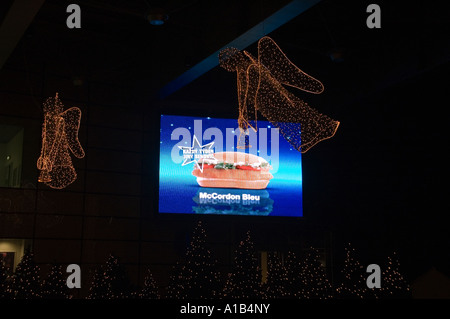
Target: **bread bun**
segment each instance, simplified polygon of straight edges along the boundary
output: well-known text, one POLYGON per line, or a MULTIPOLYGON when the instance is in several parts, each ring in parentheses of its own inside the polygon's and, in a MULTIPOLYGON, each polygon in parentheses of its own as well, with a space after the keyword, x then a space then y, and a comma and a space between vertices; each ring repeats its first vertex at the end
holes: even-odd
POLYGON ((267 161, 258 156, 241 152, 222 152, 212 154, 215 159, 205 159, 199 160, 199 164, 206 163, 202 171, 197 167, 195 167, 192 174, 197 177, 198 184, 203 187, 224 188, 255 189, 265 189, 273 176, 269 171, 271 168, 267 161), (227 163, 226 168, 222 163, 227 163), (206 165, 209 163, 214 163, 211 165, 206 165))

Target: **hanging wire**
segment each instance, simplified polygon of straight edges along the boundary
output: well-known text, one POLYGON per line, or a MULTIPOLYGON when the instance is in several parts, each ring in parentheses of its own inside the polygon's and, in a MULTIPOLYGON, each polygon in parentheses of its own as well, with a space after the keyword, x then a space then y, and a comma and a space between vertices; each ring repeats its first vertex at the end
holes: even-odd
POLYGON ((320 8, 320 4, 316 6, 318 14, 323 23, 330 40, 332 44, 332 45, 336 47, 337 43, 334 37, 333 36, 331 31, 328 25, 327 21, 324 16, 320 8))
POLYGON ((266 35, 265 28, 265 21, 263 13, 263 0, 260 0, 260 19, 262 22, 262 35, 264 36, 266 35))
POLYGON ((42 111, 42 103, 36 98, 33 87, 30 77, 30 67, 29 62, 26 56, 26 41, 22 41, 22 48, 23 58, 25 69, 26 76, 28 84, 31 97, 35 105, 39 110, 41 113, 42 111))

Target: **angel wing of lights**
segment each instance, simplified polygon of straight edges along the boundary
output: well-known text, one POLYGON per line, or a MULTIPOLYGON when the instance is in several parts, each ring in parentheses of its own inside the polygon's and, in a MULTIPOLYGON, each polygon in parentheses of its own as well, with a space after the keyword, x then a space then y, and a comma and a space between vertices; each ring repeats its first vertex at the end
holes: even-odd
POLYGON ((40 171, 38 181, 44 183, 52 188, 59 189, 65 188, 76 180, 77 175, 72 162, 69 151, 77 158, 82 158, 86 155, 78 139, 78 133, 82 114, 80 109, 75 106, 64 111, 64 107, 56 92, 56 96, 48 98, 44 104, 43 108, 44 112, 44 120, 42 128, 42 144, 41 153, 37 163, 37 167, 40 171))
POLYGON ((292 87, 309 93, 318 94, 323 93, 324 85, 318 80, 304 72, 291 62, 274 41, 269 37, 263 37, 258 42, 258 57, 256 58, 246 51, 240 51, 235 48, 226 48, 219 53, 219 61, 221 66, 228 71, 237 73, 237 85, 239 112, 238 122, 240 133, 237 147, 241 149, 251 147, 248 143, 248 129, 257 130, 258 112, 271 122, 294 148, 303 153, 319 142, 332 137, 335 133, 340 123, 320 113, 305 102, 287 90, 284 86, 292 87))

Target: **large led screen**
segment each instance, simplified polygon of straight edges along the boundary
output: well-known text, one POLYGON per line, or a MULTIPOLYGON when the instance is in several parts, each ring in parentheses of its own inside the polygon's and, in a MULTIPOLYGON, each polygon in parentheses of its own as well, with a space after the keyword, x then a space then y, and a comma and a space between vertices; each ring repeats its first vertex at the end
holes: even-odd
POLYGON ((259 121, 257 131, 250 129, 244 134, 239 130, 236 119, 161 115, 160 128, 159 196, 159 213, 197 214, 264 216, 279 216, 302 217, 302 178, 301 153, 296 150, 280 135, 279 130, 269 122, 259 121))

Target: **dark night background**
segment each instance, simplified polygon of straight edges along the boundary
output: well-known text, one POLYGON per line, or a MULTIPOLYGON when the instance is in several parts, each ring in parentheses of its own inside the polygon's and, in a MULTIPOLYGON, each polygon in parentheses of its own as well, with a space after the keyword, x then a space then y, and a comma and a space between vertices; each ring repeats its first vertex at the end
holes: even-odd
MULTIPOLYGON (((224 270, 230 265, 234 248, 248 228, 252 230, 256 247, 265 251, 283 251, 313 246, 323 249, 330 271, 339 272, 345 243, 351 242, 360 252, 362 261, 380 263, 394 250, 399 252, 402 269, 408 280, 412 281, 433 266, 445 274, 450 274, 450 237, 448 215, 448 75, 450 70, 449 13, 436 1, 373 1, 381 6, 382 29, 368 29, 366 7, 371 1, 322 1, 268 35, 274 39, 294 64, 324 83, 325 91, 320 95, 294 92, 317 110, 342 123, 333 139, 321 142, 303 155, 303 186, 304 218, 292 220, 217 216, 159 216, 155 210, 158 166, 158 121, 160 112, 201 115, 203 111, 237 118, 236 77, 218 66, 163 100, 158 99, 158 92, 163 86, 285 5, 289 1, 157 1, 149 0, 75 1, 82 9, 82 29, 66 28, 66 1, 46 0, 9 56, 2 50, 0 76, 0 125, 17 125, 25 128, 21 187, 0 187, 0 238, 25 239, 32 243, 37 261, 44 268, 48 262, 76 263, 88 268, 103 262, 110 250, 119 255, 135 281, 141 280, 143 266, 151 266, 160 285, 167 283, 168 270, 183 253, 193 226, 200 217, 206 221, 210 242, 224 270), (79 106, 83 112, 80 139, 87 155, 85 159, 73 161, 79 176, 74 184, 61 192, 37 184, 36 160, 39 155, 43 100, 57 92, 66 107, 79 106), (164 8, 170 17, 163 26, 151 26, 145 16, 154 7, 164 8)), ((4 21, 13 0, 0 4, 0 21, 4 21)), ((256 55, 256 44, 245 49, 256 55)))

